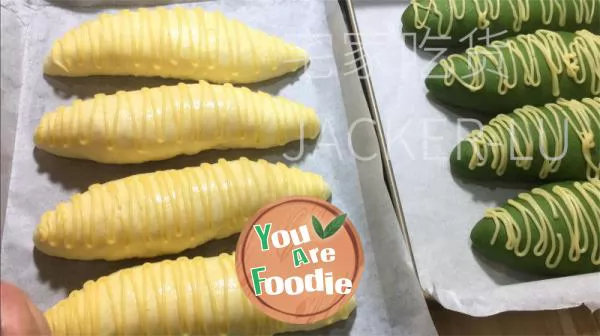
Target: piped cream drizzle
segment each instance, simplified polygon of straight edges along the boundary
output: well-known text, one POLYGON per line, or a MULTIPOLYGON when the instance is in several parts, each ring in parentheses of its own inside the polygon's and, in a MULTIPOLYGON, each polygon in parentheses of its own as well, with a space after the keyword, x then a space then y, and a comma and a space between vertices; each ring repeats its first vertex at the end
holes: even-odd
POLYGON ((526 106, 516 110, 512 116, 500 114, 480 130, 473 131, 466 139, 472 147, 472 155, 469 162, 469 169, 474 170, 489 164, 498 176, 503 176, 513 155, 516 166, 525 170, 531 169, 534 154, 539 149, 546 157, 539 173, 539 178, 544 179, 559 170, 566 155, 562 155, 569 149, 564 146, 566 138, 563 121, 567 120, 570 126, 577 134, 581 142, 582 154, 587 164, 587 179, 600 179, 600 160, 594 159, 592 151, 597 145, 598 140, 593 130, 600 130, 600 98, 588 98, 581 101, 559 99, 556 104, 547 104, 544 109, 531 106, 526 106), (539 142, 535 141, 535 133, 539 134, 539 142), (550 148, 553 141, 554 149, 550 148), (518 121, 522 122, 523 126, 519 125, 518 121))
POLYGON ((537 257, 545 256, 545 265, 551 269, 556 268, 563 260, 566 254, 570 262, 578 262, 583 254, 589 251, 590 261, 593 265, 600 265, 600 180, 594 180, 589 182, 574 182, 570 188, 558 185, 554 186, 551 191, 540 188, 533 189, 531 193, 524 193, 519 195, 518 200, 511 200, 507 203, 518 211, 523 219, 521 224, 504 208, 495 208, 486 210, 485 218, 493 219, 496 228, 489 244, 495 245, 502 227, 506 234, 505 248, 520 258, 532 254, 537 257), (556 231, 557 227, 562 221, 568 230, 568 237, 556 231), (544 211, 536 197, 541 197, 550 207, 551 212, 544 211), (539 239, 535 243, 532 238, 534 228, 539 235, 539 239))
POLYGON ((527 86, 538 87, 542 82, 542 69, 549 68, 552 86, 552 92, 555 97, 560 97, 560 76, 564 74, 569 77, 578 84, 589 83, 591 95, 600 95, 600 37, 585 30, 576 32, 573 41, 567 44, 558 33, 546 30, 539 30, 533 34, 520 35, 508 40, 492 42, 489 47, 477 46, 467 49, 466 54, 454 54, 441 61, 440 65, 444 71, 444 85, 450 86, 457 82, 472 92, 476 92, 484 88, 486 84, 486 76, 488 72, 494 73, 499 76, 498 85, 498 93, 503 95, 521 83, 527 86), (467 64, 470 73, 461 75, 457 70, 457 64, 467 64), (535 53, 540 53, 542 57, 538 57, 535 53))
POLYGON ((488 28, 492 22, 498 20, 503 9, 501 4, 509 4, 513 20, 513 32, 519 32, 522 28, 523 24, 538 15, 544 25, 555 24, 557 18, 559 27, 564 27, 567 23, 567 15, 574 15, 576 24, 591 24, 598 14, 597 1, 592 0, 484 0, 411 0, 411 4, 414 11, 414 27, 421 30, 426 27, 433 28, 428 26, 430 16, 437 16, 437 36, 451 36, 455 22, 465 19, 467 8, 473 8, 477 17, 477 28, 482 29, 488 28), (532 13, 531 6, 531 1, 537 1, 541 7, 541 13, 532 13), (567 12, 567 3, 572 3, 574 13, 567 12), (448 11, 443 11, 439 8, 444 8, 448 11))

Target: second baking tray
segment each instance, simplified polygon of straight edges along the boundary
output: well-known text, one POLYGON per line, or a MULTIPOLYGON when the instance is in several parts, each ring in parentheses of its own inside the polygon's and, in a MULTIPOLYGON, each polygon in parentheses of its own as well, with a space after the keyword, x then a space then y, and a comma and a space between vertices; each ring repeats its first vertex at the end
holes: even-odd
POLYGON ((403 212, 399 211, 406 223, 406 234, 410 242, 419 278, 426 295, 435 299, 447 308, 472 315, 483 316, 511 310, 537 310, 566 308, 586 304, 592 309, 600 307, 600 273, 547 279, 516 272, 482 259, 472 250, 469 237, 471 229, 484 214, 486 208, 498 206, 525 189, 488 186, 455 179, 450 171, 449 155, 454 147, 476 124, 429 99, 423 82, 444 49, 432 49, 424 52, 415 47, 412 38, 404 39, 400 17, 410 1, 369 0, 353 0, 354 6, 377 103, 381 119, 381 126, 387 142, 387 148, 403 212))

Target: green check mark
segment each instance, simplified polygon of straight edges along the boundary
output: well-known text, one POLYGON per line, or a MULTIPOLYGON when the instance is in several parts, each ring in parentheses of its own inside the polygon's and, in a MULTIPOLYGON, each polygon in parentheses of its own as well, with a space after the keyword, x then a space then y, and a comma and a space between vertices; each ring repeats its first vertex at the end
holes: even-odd
POLYGON ((325 239, 334 235, 343 225, 347 216, 346 214, 342 214, 334 218, 324 229, 318 218, 312 215, 312 224, 314 229, 316 233, 321 239, 325 239))

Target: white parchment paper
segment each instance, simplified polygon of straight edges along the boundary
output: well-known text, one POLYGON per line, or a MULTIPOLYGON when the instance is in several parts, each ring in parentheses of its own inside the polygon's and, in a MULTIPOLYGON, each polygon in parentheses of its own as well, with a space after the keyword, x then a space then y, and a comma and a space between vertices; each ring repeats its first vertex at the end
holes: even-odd
POLYGON ((469 235, 472 228, 482 217, 486 208, 500 205, 531 186, 506 187, 495 184, 475 184, 455 179, 450 172, 449 155, 454 147, 477 124, 460 118, 473 117, 461 111, 451 111, 428 99, 424 81, 441 49, 415 52, 413 38, 403 39, 401 16, 409 1, 373 0, 355 0, 358 20, 388 144, 421 284, 425 291, 447 308, 476 316, 484 316, 511 310, 536 310, 564 308, 586 304, 593 309, 600 307, 600 273, 551 279, 544 279, 518 273, 478 257, 471 249, 469 235))
POLYGON ((8 193, 8 187, 12 165, 12 155, 16 133, 19 100, 22 82, 21 77, 21 67, 24 44, 23 40, 25 23, 19 15, 20 9, 19 5, 12 3, 5 4, 3 0, 0 16, 1 32, 1 69, 2 75, 0 79, 1 94, 0 101, 1 116, 0 129, 1 136, 0 140, 1 148, 1 161, 0 184, 1 188, 0 197, 0 238, 1 240, 8 193))
MULTIPOLYGON (((74 193, 85 190, 89 185, 143 172, 197 165, 203 162, 214 162, 221 157, 234 159, 243 155, 253 159, 264 158, 271 161, 283 161, 323 175, 332 187, 334 204, 348 213, 360 233, 365 252, 365 270, 358 293, 358 309, 350 320, 317 332, 362 335, 412 334, 425 335, 436 334, 415 277, 407 261, 406 252, 383 180, 380 161, 356 162, 351 151, 378 155, 377 142, 372 127, 356 127, 349 140, 348 127, 357 119, 369 116, 354 68, 343 63, 352 64, 345 40, 346 29, 337 3, 317 0, 238 0, 204 1, 184 6, 201 6, 208 10, 221 10, 227 15, 302 46, 312 55, 312 62, 305 71, 252 87, 283 96, 316 108, 323 125, 321 137, 315 142, 305 143, 303 148, 297 143, 281 148, 258 151, 213 151, 190 157, 182 157, 162 162, 140 165, 116 166, 59 158, 35 149, 32 142, 32 135, 42 114, 77 98, 89 97, 98 92, 108 93, 178 82, 160 79, 112 78, 101 77, 68 79, 50 78, 42 76, 42 62, 53 41, 69 29, 103 11, 111 11, 115 9, 92 7, 103 4, 120 5, 138 3, 134 1, 32 0, 22 5, 3 0, 3 20, 6 7, 18 22, 22 35, 9 46, 15 51, 9 52, 3 43, 3 57, 8 56, 14 68, 23 70, 5 77, 3 64, 3 99, 6 79, 12 103, 2 105, 2 117, 8 110, 19 111, 14 148, 3 149, 3 167, 5 159, 11 159, 11 173, 2 246, 2 278, 15 283, 25 290, 42 309, 46 309, 89 280, 148 260, 132 260, 121 262, 81 262, 49 257, 34 249, 31 237, 40 215, 74 193), (301 149, 305 152, 300 160, 293 159, 301 149)), ((222 241, 212 242, 183 254, 189 256, 210 255, 233 250, 237 236, 222 241)), ((160 1, 143 1, 145 5, 160 1)))

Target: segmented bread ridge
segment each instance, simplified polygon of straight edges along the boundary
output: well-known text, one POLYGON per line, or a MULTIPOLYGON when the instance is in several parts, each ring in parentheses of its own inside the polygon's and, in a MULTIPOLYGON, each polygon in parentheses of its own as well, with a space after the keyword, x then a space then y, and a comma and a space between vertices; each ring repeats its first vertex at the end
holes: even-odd
POLYGON ((54 43, 52 50, 45 63, 45 74, 66 76, 117 75, 156 76, 198 80, 202 79, 218 83, 249 83, 273 78, 298 69, 307 63, 308 57, 305 51, 278 38, 249 27, 237 20, 227 19, 221 12, 207 12, 200 8, 186 9, 180 7, 171 9, 161 7, 154 9, 125 10, 112 14, 102 14, 96 19, 87 22, 68 32, 54 43))
POLYGON ((253 92, 246 88, 236 88, 231 85, 211 85, 204 81, 197 84, 181 84, 174 86, 165 86, 128 92, 119 92, 114 95, 97 94, 93 99, 76 101, 70 106, 60 108, 43 116, 35 134, 34 141, 38 147, 59 156, 88 159, 105 163, 136 163, 170 158, 182 154, 192 155, 204 150, 220 148, 265 148, 284 145, 289 142, 303 138, 316 139, 320 130, 320 122, 314 110, 281 97, 274 97, 262 92, 253 92))
POLYGON ((315 329, 347 318, 356 306, 354 299, 348 302, 340 311, 330 318, 313 325, 291 325, 269 318, 248 301, 239 285, 235 269, 235 258, 231 255, 223 254, 217 257, 209 258, 197 257, 193 259, 182 258, 144 265, 122 270, 94 281, 89 281, 84 284, 83 289, 72 292, 69 297, 48 310, 45 315, 54 335, 139 335, 146 334, 169 335, 228 335, 267 335, 289 331, 315 329))
POLYGON ((134 257, 146 257, 179 252, 214 239, 224 238, 240 231, 250 217, 262 207, 271 202, 289 196, 309 196, 326 199, 331 195, 328 186, 320 176, 280 164, 272 164, 262 160, 255 162, 243 158, 236 161, 219 160, 216 164, 203 164, 198 167, 136 175, 103 184, 92 185, 87 192, 74 195, 70 201, 59 204, 55 210, 49 211, 43 215, 34 235, 35 246, 46 254, 72 259, 102 259, 113 260, 134 257))

